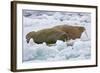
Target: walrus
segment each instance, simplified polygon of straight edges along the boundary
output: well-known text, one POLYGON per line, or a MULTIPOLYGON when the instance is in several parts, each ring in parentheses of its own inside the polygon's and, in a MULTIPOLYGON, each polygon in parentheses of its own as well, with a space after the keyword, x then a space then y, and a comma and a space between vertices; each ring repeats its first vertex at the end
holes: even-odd
POLYGON ((54 29, 50 28, 48 29, 46 29, 40 30, 36 32, 35 31, 29 32, 26 36, 26 40, 28 44, 31 38, 35 41, 34 42, 39 44, 45 42, 48 44, 52 44, 56 43, 57 40, 61 40, 64 41, 69 39, 66 37, 67 35, 65 32, 54 29))
POLYGON ((67 36, 69 40, 71 39, 75 40, 76 38, 80 38, 82 33, 85 31, 85 28, 81 26, 76 26, 64 25, 61 25, 53 27, 53 29, 59 30, 64 32, 67 33, 68 36, 67 36))
POLYGON ((84 27, 78 26, 63 25, 60 25, 50 28, 43 29, 36 32, 34 31, 29 32, 26 36, 26 40, 28 44, 31 38, 35 41, 34 42, 39 44, 45 42, 48 44, 52 44, 56 43, 57 40, 67 41, 68 40, 73 39, 73 40, 77 38, 81 38, 80 37, 82 33, 85 29, 84 27))

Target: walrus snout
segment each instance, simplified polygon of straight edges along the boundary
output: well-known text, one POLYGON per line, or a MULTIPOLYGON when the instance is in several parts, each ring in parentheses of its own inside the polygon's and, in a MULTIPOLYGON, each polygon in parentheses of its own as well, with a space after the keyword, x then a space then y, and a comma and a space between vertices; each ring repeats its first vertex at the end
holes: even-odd
POLYGON ((29 38, 27 34, 26 38, 26 42, 29 43, 30 39, 30 36, 29 38))
POLYGON ((29 43, 29 40, 26 40, 27 43, 29 43))

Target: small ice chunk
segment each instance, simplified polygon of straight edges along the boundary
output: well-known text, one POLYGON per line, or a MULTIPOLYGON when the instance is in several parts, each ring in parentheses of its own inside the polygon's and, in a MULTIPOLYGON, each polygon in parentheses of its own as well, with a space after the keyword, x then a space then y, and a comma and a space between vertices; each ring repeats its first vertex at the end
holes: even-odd
POLYGON ((73 46, 73 45, 75 41, 76 40, 71 40, 73 39, 69 40, 66 42, 68 46, 73 46))
POLYGON ((73 49, 78 49, 76 50, 80 49, 89 48, 91 47, 91 42, 90 41, 86 41, 76 40, 73 46, 73 49))
POLYGON ((40 44, 40 46, 36 48, 36 56, 37 54, 36 59, 41 60, 47 60, 48 58, 52 58, 56 56, 58 52, 59 51, 54 48, 49 47, 44 45, 43 43, 41 46, 40 44))
POLYGON ((90 58, 91 54, 91 48, 85 48, 80 50, 79 49, 80 56, 87 59, 90 58))
POLYGON ((76 40, 76 41, 73 46, 74 51, 76 51, 76 53, 80 55, 80 58, 84 59, 84 58, 88 59, 86 58, 90 58, 91 54, 91 42, 90 41, 86 41, 76 40))
POLYGON ((57 40, 56 44, 56 48, 60 51, 67 47, 67 46, 66 42, 60 41, 62 40, 57 40))
POLYGON ((60 57, 64 57, 66 59, 75 58, 80 55, 76 53, 77 52, 73 50, 72 47, 73 46, 70 46, 62 50, 59 54, 60 57))
POLYGON ((43 42, 43 45, 46 46, 47 46, 46 42, 43 42))
POLYGON ((25 48, 22 53, 23 55, 22 56, 23 60, 22 58, 23 62, 25 61, 29 61, 34 59, 36 55, 36 53, 35 49, 27 48, 25 48))

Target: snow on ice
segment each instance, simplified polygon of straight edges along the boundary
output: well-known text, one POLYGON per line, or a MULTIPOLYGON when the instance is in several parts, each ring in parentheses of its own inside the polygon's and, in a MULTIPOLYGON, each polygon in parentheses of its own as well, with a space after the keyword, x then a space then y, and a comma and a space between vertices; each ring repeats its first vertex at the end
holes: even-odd
POLYGON ((90 13, 72 12, 61 12, 45 11, 33 11, 23 10, 23 53, 22 57, 23 62, 34 61, 36 62, 41 61, 52 61, 69 60, 90 59, 91 57, 91 15, 90 13), (26 41, 25 37, 28 32, 33 31, 37 31, 41 29, 48 28, 50 28, 57 25, 61 25, 61 24, 80 26, 81 26, 85 27, 86 31, 81 35, 81 38, 78 38, 74 40, 71 40, 64 42, 60 40, 57 40, 55 44, 51 45, 47 45, 44 41, 42 44, 37 44, 31 39, 29 44, 26 43, 26 41))

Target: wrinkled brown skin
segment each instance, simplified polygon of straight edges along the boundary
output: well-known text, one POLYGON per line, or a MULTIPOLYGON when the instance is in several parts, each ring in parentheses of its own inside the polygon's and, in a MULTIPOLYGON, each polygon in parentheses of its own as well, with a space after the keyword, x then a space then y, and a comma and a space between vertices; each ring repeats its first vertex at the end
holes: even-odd
POLYGON ((29 32, 26 36, 26 40, 28 44, 31 38, 35 41, 34 42, 39 44, 45 42, 48 44, 52 44, 56 43, 57 40, 62 40, 63 41, 73 39, 80 38, 80 37, 82 33, 85 29, 84 27, 74 26, 62 25, 58 25, 60 26, 54 26, 56 27, 46 29, 40 30, 36 32, 35 31, 29 32))
POLYGON ((74 26, 64 25, 61 25, 53 27, 53 29, 61 30, 62 31, 66 33, 67 33, 69 41, 71 39, 75 40, 74 39, 82 37, 81 36, 81 35, 85 30, 85 28, 81 26, 74 26))

